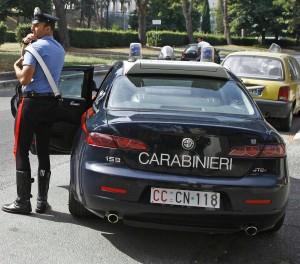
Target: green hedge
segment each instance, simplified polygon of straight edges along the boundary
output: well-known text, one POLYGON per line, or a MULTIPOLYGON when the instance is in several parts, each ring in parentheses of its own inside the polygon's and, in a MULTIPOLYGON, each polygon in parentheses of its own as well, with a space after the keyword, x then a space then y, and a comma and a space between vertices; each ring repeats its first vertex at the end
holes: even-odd
MULTIPOLYGON (((139 42, 138 37, 138 33, 134 31, 108 30, 92 29, 86 29, 78 28, 76 29, 69 29, 69 33, 71 46, 81 48, 93 48, 116 47, 121 47, 128 46, 133 42, 139 42)), ((167 45, 174 46, 183 46, 189 43, 186 32, 161 31, 157 31, 152 30, 147 32, 146 36, 147 38, 147 44, 150 46, 163 46, 167 45)), ((6 27, 3 23, 0 23, 0 44, 5 41, 12 42, 21 42, 22 38, 31 32, 31 24, 20 24, 16 30, 15 37, 13 32, 7 32, 5 35, 6 27)), ((212 45, 227 45, 226 40, 222 34, 202 34, 199 32, 193 32, 194 42, 197 42, 197 38, 201 36, 212 45)), ((232 44, 239 45, 250 46, 259 44, 258 38, 253 37, 246 37, 242 38, 237 36, 232 36, 232 44)), ((276 43, 283 47, 295 46, 297 44, 295 39, 287 38, 276 41, 274 40, 266 39, 265 46, 268 46, 272 43, 276 43)), ((57 32, 55 30, 54 35, 55 39, 59 40, 57 32)))
POLYGON ((173 46, 180 46, 188 44, 188 41, 187 34, 182 32, 164 31, 148 31, 146 35, 147 39, 147 44, 150 46, 163 46, 168 45, 173 46))
POLYGON ((208 42, 212 45, 225 45, 227 44, 226 40, 223 35, 217 34, 202 34, 199 32, 194 32, 193 36, 195 40, 196 43, 199 36, 202 36, 204 40, 208 42))
POLYGON ((4 43, 5 41, 5 39, 7 28, 2 21, 1 23, 0 21, 0 45, 4 43))
MULTIPOLYGON (((151 46, 155 46, 155 45, 159 46, 170 45, 180 46, 188 44, 188 40, 186 32, 159 31, 147 31, 147 44, 151 46)), ((225 45, 227 44, 226 40, 223 35, 209 34, 202 34, 196 31, 193 35, 194 41, 196 44, 198 36, 201 36, 208 42, 212 45, 225 45)), ((258 44, 257 39, 253 37, 244 38, 233 36, 232 39, 232 43, 236 45, 254 45, 258 44)))
POLYGON ((273 43, 275 43, 282 47, 286 47, 297 46, 298 44, 297 45, 296 39, 289 38, 286 38, 277 40, 273 39, 266 39, 265 41, 265 45, 269 46, 273 43))
POLYGON ((28 34, 31 33, 31 24, 19 24, 19 25, 16 29, 16 40, 17 42, 21 42, 24 37, 28 34))
POLYGON ((256 45, 258 44, 258 40, 254 37, 244 37, 244 38, 236 36, 233 36, 232 39, 232 44, 236 45, 251 46, 256 45))
POLYGON ((69 32, 71 46, 81 48, 95 48, 114 47, 118 47, 129 46, 130 43, 134 42, 138 42, 138 36, 137 32, 133 31, 127 31, 107 30, 103 30, 83 29, 79 28, 77 29, 70 29, 69 32))
POLYGON ((16 33, 13 31, 7 31, 5 35, 5 42, 16 42, 16 33))

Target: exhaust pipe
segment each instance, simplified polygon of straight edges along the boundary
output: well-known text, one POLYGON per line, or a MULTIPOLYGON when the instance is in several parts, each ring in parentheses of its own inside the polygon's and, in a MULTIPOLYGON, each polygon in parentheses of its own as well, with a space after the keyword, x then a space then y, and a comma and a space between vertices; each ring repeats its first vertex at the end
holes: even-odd
POLYGON ((256 226, 247 226, 245 229, 245 233, 249 236, 255 236, 257 234, 258 230, 256 226))
POLYGON ((107 217, 108 222, 113 224, 117 223, 120 219, 118 215, 119 214, 113 213, 109 213, 108 212, 107 217))

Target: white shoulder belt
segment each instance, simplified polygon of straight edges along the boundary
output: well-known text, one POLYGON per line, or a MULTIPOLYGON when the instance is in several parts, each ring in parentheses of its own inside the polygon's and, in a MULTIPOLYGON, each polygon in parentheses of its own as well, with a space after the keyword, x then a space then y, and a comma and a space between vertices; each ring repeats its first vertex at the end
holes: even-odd
POLYGON ((61 95, 56 84, 47 66, 44 61, 40 55, 37 51, 37 50, 32 47, 32 45, 30 45, 26 47, 25 50, 29 52, 35 57, 42 69, 52 89, 55 96, 61 95))

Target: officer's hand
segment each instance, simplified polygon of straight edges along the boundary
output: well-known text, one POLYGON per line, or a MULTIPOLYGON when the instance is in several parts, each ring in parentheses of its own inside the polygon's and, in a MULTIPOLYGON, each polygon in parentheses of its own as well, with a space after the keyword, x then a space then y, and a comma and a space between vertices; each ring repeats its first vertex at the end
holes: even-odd
POLYGON ((19 67, 17 68, 22 68, 23 58, 24 57, 20 57, 14 64, 14 66, 19 67))
POLYGON ((22 39, 22 43, 26 45, 27 45, 32 42, 38 39, 37 38, 33 33, 28 34, 25 38, 22 39))

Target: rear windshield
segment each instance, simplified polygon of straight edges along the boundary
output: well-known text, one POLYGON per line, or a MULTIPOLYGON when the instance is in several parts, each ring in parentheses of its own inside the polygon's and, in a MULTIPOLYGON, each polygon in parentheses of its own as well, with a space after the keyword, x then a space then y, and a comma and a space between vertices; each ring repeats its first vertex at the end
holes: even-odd
POLYGON ((283 71, 282 64, 280 60, 275 58, 256 56, 240 56, 237 55, 228 57, 224 62, 223 66, 227 68, 231 71, 236 75, 240 77, 260 79, 275 80, 283 80, 283 71))
POLYGON ((216 113, 236 115, 254 115, 255 111, 249 99, 242 89, 237 85, 235 81, 229 80, 184 76, 166 76, 162 75, 154 76, 120 76, 114 82, 108 102, 108 109, 134 109, 160 110, 185 111, 193 111, 207 113, 216 113))

